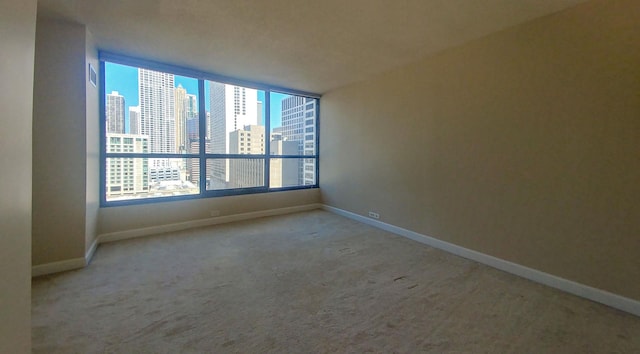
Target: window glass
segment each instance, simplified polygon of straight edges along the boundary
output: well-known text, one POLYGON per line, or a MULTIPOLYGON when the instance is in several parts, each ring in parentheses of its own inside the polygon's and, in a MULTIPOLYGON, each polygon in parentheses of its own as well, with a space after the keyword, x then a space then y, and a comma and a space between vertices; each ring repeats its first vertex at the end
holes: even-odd
POLYGON ((198 140, 199 135, 198 112, 198 80, 190 78, 167 73, 106 62, 105 67, 105 125, 107 137, 111 135, 117 135, 123 138, 141 136, 147 137, 147 153, 199 153, 191 148, 191 143, 198 140))
POLYGON ((265 91, 211 81, 205 81, 205 107, 207 120, 206 143, 206 152, 210 154, 248 154, 265 155, 265 91))
MULTIPOLYGON (((317 149, 316 140, 318 99, 263 90, 221 82, 195 79, 203 74, 162 64, 148 64, 152 68, 162 67, 165 72, 104 61, 101 72, 104 95, 101 130, 103 157, 101 175, 104 192, 102 200, 108 206, 112 202, 134 203, 139 200, 178 197, 204 197, 270 191, 268 189, 317 187, 317 149), (175 75, 175 71, 187 76, 175 75)), ((141 62, 124 58, 123 63, 141 62)))
POLYGON ((280 188, 311 185, 316 185, 315 176, 315 159, 289 158, 272 158, 270 161, 270 188, 280 188))
POLYGON ((315 119, 307 119, 310 117, 316 117, 316 99, 305 97, 272 92, 270 96, 271 112, 271 142, 280 140, 288 142, 281 150, 271 148, 271 155, 316 155, 315 138, 312 134, 310 138, 304 134, 315 131, 315 119), (295 149, 290 147, 296 145, 295 149))
POLYGON ((263 187, 265 184, 265 159, 248 159, 228 158, 226 159, 207 159, 206 168, 207 169, 206 182, 207 190, 219 190, 263 187))
POLYGON ((147 158, 106 158, 106 178, 105 192, 107 201, 113 201, 176 196, 193 195, 199 193, 198 172, 198 159, 190 158, 173 158, 169 159, 147 158), (184 170, 182 166, 188 166, 184 170))

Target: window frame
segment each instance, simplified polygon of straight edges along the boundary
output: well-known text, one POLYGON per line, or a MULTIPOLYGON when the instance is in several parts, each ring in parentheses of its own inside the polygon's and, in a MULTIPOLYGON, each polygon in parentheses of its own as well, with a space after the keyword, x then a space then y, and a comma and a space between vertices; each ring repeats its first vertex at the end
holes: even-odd
POLYGON ((281 87, 258 82, 248 81, 208 72, 154 61, 131 57, 111 52, 100 51, 99 55, 100 135, 100 207, 109 207, 156 203, 237 195, 252 194, 319 188, 319 153, 320 143, 319 139, 320 101, 321 95, 314 93, 281 87), (198 97, 199 153, 141 153, 107 152, 106 130, 106 94, 105 71, 106 62, 162 72, 192 78, 198 80, 198 97), (205 134, 206 129, 205 86, 206 80, 264 91, 265 100, 264 104, 266 141, 264 154, 220 154, 206 153, 205 134), (205 171, 200 173, 199 188, 199 193, 187 195, 159 197, 135 198, 123 200, 107 200, 106 187, 107 182, 106 167, 108 158, 165 158, 198 159, 200 171, 205 171), (271 121, 271 92, 305 97, 315 99, 315 155, 271 155, 270 147, 271 121), (264 185, 257 187, 211 190, 206 190, 206 165, 207 159, 256 159, 264 161, 264 185), (270 159, 315 159, 315 184, 274 188, 270 188, 270 159))

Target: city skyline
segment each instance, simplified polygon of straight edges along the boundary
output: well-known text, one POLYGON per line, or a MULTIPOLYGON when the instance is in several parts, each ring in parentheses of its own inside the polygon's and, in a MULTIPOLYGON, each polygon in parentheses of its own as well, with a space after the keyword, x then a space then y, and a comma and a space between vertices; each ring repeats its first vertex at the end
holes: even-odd
MULTIPOLYGON (((125 133, 130 133, 131 126, 130 119, 130 108, 139 106, 138 75, 138 68, 114 63, 105 62, 105 94, 109 94, 115 91, 120 95, 124 97, 125 106, 124 113, 124 123, 125 133)), ((282 120, 281 101, 293 96, 292 95, 275 92, 271 92, 270 99, 271 103, 270 116, 271 130, 278 127, 282 126, 282 120)), ((180 85, 186 90, 188 94, 195 95, 199 100, 198 85, 198 80, 194 78, 174 75, 174 84, 176 89, 180 85)), ((210 98, 209 85, 205 84, 205 107, 210 107, 210 98)), ((266 100, 264 91, 257 90, 258 101, 263 102, 263 107, 266 100)), ((259 123, 265 125, 265 113, 263 109, 259 123)))
MULTIPOLYGON (((198 94, 194 90, 198 85, 198 80, 158 71, 107 63, 105 74, 106 104, 107 141, 106 148, 107 152, 132 152, 156 154, 187 153, 198 153, 200 144, 204 141, 206 154, 264 154, 268 146, 275 148, 273 152, 301 156, 295 159, 273 158, 269 173, 274 177, 269 184, 272 188, 315 184, 316 160, 305 156, 315 155, 315 132, 317 99, 293 95, 271 93, 270 98, 278 96, 278 101, 272 101, 271 110, 278 119, 269 132, 265 132, 265 91, 206 80, 204 86, 204 107, 198 106, 198 94), (200 108, 206 112, 206 131, 199 131, 200 108)), ((206 190, 217 190, 260 187, 265 183, 265 158, 246 159, 236 158, 208 158, 204 164, 198 158, 164 158, 150 156, 133 158, 121 157, 108 159, 107 171, 107 198, 129 198, 192 194, 199 193, 201 178, 206 178, 206 190)))

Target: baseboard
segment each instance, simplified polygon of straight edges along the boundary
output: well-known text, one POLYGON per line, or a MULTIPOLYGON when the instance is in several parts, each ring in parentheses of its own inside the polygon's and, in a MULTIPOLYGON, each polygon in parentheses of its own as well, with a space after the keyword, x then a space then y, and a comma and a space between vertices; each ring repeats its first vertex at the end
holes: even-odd
POLYGON ((640 317, 640 301, 635 300, 556 276, 534 269, 472 250, 412 231, 331 206, 323 205, 322 209, 369 225, 445 251, 498 269, 563 291, 574 295, 600 303, 635 315, 640 317))
POLYGON ((71 270, 78 269, 85 267, 86 263, 84 256, 77 258, 61 261, 48 263, 40 265, 32 266, 32 277, 34 277, 71 270))
POLYGON ((315 203, 311 204, 266 210, 230 215, 208 218, 176 223, 148 227, 135 229, 103 234, 98 237, 98 243, 104 243, 139 237, 147 236, 162 233, 179 231, 199 227, 208 226, 263 217, 294 213, 322 208, 321 204, 315 203))
POLYGON ((88 251, 86 252, 85 257, 85 266, 90 264, 98 245, 98 241, 99 239, 97 236, 93 241, 88 251))
POLYGON ((82 268, 89 265, 99 244, 132 238, 152 235, 161 233, 177 231, 198 227, 220 224, 257 218, 294 213, 322 208, 321 204, 315 203, 305 205, 265 210, 210 218, 143 228, 129 230, 99 235, 93 242, 91 246, 87 251, 84 257, 38 265, 32 267, 32 277, 72 270, 82 268))
POLYGON ((48 263, 40 265, 32 266, 32 277, 34 277, 51 274, 55 273, 83 268, 89 264, 97 248, 98 244, 98 239, 96 238, 92 243, 90 248, 87 251, 83 259, 82 257, 67 260, 48 263))

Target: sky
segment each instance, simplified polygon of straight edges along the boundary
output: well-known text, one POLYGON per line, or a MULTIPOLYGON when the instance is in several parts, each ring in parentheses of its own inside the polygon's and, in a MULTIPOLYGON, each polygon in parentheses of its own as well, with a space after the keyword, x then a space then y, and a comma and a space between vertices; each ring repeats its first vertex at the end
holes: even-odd
MULTIPOLYGON (((125 98, 125 121, 126 133, 129 133, 129 107, 139 105, 138 90, 138 77, 137 68, 123 65, 105 62, 105 93, 109 94, 116 91, 125 98)), ((272 92, 271 95, 271 129, 281 126, 281 101, 290 95, 272 92)), ((198 80, 193 78, 185 77, 176 75, 174 79, 176 87, 180 84, 190 94, 198 96, 198 80)), ((205 84, 205 104, 208 108, 210 104, 209 93, 209 85, 205 84)), ((258 90, 258 100, 265 103, 265 91, 258 90)), ((261 120, 264 125, 264 111, 261 120)))

